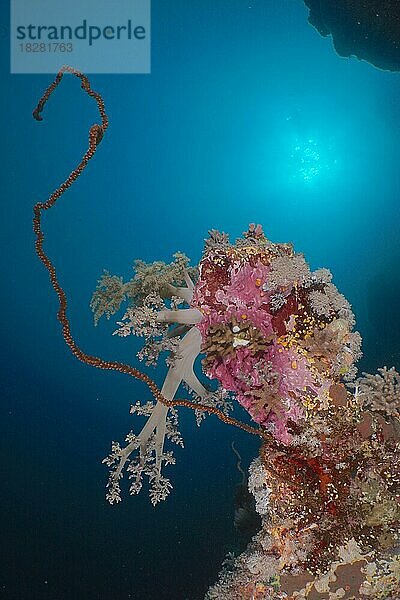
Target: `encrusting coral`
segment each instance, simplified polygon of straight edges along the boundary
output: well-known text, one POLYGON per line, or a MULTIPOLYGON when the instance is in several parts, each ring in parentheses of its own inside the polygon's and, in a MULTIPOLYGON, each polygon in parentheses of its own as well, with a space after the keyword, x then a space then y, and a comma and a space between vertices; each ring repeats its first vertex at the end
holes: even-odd
MULTIPOLYGON (((227 235, 213 230, 205 245, 204 255, 196 269, 190 269, 188 259, 179 253, 172 264, 136 262, 136 276, 125 285, 120 278, 104 274, 91 302, 96 322, 101 315, 111 316, 126 299, 130 302, 115 334, 144 336, 145 344, 138 356, 153 365, 162 351, 169 351, 168 372, 161 393, 172 400, 183 381, 197 401, 229 411, 235 399, 259 426, 263 441, 259 456, 251 464, 248 485, 263 525, 243 554, 225 560, 218 582, 207 591, 207 600, 282 600, 387 599, 400 597, 397 558, 399 511, 399 421, 400 375, 393 369, 381 368, 377 375, 364 374, 357 380, 355 363, 361 356, 361 335, 353 330, 355 321, 350 304, 332 282, 332 275, 326 268, 311 272, 302 254, 297 254, 290 244, 274 244, 266 238, 261 227, 253 225, 232 245, 227 235), (210 392, 194 373, 194 361, 201 353, 204 375, 218 383, 217 392, 210 392)), ((144 475, 149 478, 151 502, 155 503, 166 498, 172 486, 160 469, 175 460, 171 452, 164 449, 165 438, 183 445, 177 426, 177 411, 161 403, 134 404, 131 411, 148 418, 140 433, 128 433, 125 448, 114 442, 110 456, 104 461, 112 468, 107 490, 110 502, 120 501, 120 481, 125 467, 132 481, 130 493, 139 493, 144 475)), ((200 423, 205 413, 198 411, 197 419, 200 423)))

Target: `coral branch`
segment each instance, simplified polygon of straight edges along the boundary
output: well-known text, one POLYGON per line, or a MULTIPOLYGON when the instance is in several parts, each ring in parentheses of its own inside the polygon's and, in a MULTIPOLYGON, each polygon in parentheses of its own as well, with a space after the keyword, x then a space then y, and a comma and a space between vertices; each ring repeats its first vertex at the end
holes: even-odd
MULTIPOLYGON (((142 486, 142 478, 144 474, 149 477, 150 485, 150 497, 153 504, 165 499, 172 487, 168 479, 161 475, 162 464, 173 464, 175 460, 170 452, 164 454, 164 445, 165 437, 169 436, 177 444, 184 446, 176 427, 177 423, 176 413, 172 412, 172 419, 168 417, 168 406, 157 401, 155 406, 147 404, 145 410, 133 406, 132 412, 148 415, 148 419, 140 433, 136 435, 131 432, 127 437, 128 444, 123 449, 117 443, 113 442, 111 454, 104 461, 108 466, 112 467, 108 484, 107 498, 112 504, 121 500, 119 482, 123 475, 124 468, 129 461, 130 478, 134 478, 134 482, 129 490, 133 494, 138 493, 142 486), (135 462, 131 462, 131 455, 135 450, 139 450, 139 457, 135 462)), ((208 393, 195 376, 193 369, 194 361, 200 351, 201 339, 200 332, 194 327, 181 339, 177 349, 179 359, 170 367, 161 390, 163 397, 168 400, 173 400, 181 383, 186 382, 200 398, 208 393)))

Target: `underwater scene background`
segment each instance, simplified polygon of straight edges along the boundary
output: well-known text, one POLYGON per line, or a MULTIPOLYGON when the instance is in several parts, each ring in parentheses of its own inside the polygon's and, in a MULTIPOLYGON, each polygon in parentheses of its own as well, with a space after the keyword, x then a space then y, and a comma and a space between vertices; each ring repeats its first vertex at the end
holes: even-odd
MULTIPOLYGON (((102 320, 95 329, 89 303, 103 269, 130 279, 134 260, 170 262, 178 249, 198 264, 208 230, 216 228, 238 238, 251 222, 262 223, 267 238, 275 242, 293 242, 297 252, 303 252, 312 269, 329 267, 336 285, 351 303, 364 344, 358 371, 375 372, 379 366, 400 366, 398 299, 400 290, 399 193, 399 74, 379 70, 368 63, 338 57, 329 38, 324 40, 307 22, 308 10, 299 0, 256 1, 228 0, 193 2, 152 2, 152 75, 91 75, 92 86, 104 96, 111 123, 105 140, 82 178, 44 219, 46 247, 69 299, 69 314, 75 340, 89 353, 137 365, 138 340, 114 336, 117 318, 102 320)), ((243 550, 247 541, 234 527, 235 491, 242 478, 231 442, 240 453, 245 468, 259 451, 258 439, 209 417, 198 430, 192 411, 179 410, 185 450, 176 449, 177 465, 167 469, 174 488, 167 500, 153 508, 146 494, 125 498, 115 507, 105 502, 106 470, 100 461, 108 454, 110 439, 122 439, 130 426, 129 405, 151 398, 146 386, 121 375, 93 370, 75 360, 64 344, 56 318, 57 304, 42 266, 33 252, 32 205, 48 197, 70 171, 85 148, 87 126, 97 119, 94 107, 80 92, 76 81, 68 76, 47 108, 45 123, 37 125, 30 114, 50 77, 9 75, 8 38, 1 40, 2 190, 2 368, 1 471, 2 557, 0 571, 0 597, 9 600, 123 599, 198 600, 216 580, 226 554, 243 550)), ((141 366, 161 385, 167 368, 148 368, 141 366)), ((8 25, 7 5, 1 3, 1 24, 8 25)), ((239 408, 234 414, 245 420, 245 412, 239 408)))

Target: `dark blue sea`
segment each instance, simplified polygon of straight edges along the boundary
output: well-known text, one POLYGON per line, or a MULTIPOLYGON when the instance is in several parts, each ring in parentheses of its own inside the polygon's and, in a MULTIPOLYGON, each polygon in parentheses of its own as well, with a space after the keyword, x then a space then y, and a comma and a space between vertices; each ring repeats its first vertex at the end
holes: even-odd
MULTIPOLYGON (((95 328, 89 302, 103 269, 130 279, 134 259, 170 261, 178 249, 198 263, 208 229, 217 228, 237 238, 251 222, 261 223, 271 241, 293 242, 314 268, 330 267, 336 285, 352 304, 363 339, 362 371, 399 365, 400 220, 400 82, 398 74, 382 71, 363 61, 338 57, 329 38, 323 38, 307 21, 308 10, 300 0, 152 0, 152 66, 150 75, 90 75, 92 86, 104 96, 111 125, 95 157, 81 178, 43 218, 45 246, 67 295, 73 336, 85 352, 139 366, 136 354, 141 345, 132 338, 112 336, 118 318, 102 319, 95 328)), ((0 60, 1 76, 1 334, 1 521, 0 598, 6 600, 200 600, 216 579, 225 555, 243 545, 233 524, 235 486, 242 480, 230 445, 234 441, 246 468, 259 449, 257 439, 210 417, 198 428, 191 410, 179 409, 185 450, 176 449, 177 464, 167 468, 174 487, 168 499, 153 509, 146 492, 131 498, 124 487, 123 502, 114 507, 105 502, 106 467, 101 463, 114 439, 122 440, 135 421, 128 409, 133 402, 151 399, 146 386, 124 375, 92 369, 74 358, 64 343, 56 316, 58 303, 45 270, 35 254, 32 228, 33 204, 45 200, 75 166, 86 147, 88 127, 98 119, 94 104, 83 94, 76 79, 67 75, 45 110, 43 123, 33 121, 31 113, 52 75, 10 75, 8 38, 9 6, 4 0, 0 8, 2 31, 0 60)), ((160 384, 165 376, 166 366, 144 369, 160 384)))

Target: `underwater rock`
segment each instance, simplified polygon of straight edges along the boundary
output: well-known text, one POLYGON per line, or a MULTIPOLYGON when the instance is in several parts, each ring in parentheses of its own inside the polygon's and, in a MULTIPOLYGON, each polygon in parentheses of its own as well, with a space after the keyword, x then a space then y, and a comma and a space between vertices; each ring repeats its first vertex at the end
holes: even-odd
POLYGON ((318 31, 324 37, 331 35, 336 52, 343 57, 353 56, 366 61, 381 69, 393 71, 400 71, 400 3, 396 0, 343 0, 339 3, 335 0, 304 0, 306 5, 310 9, 309 21, 318 31))

